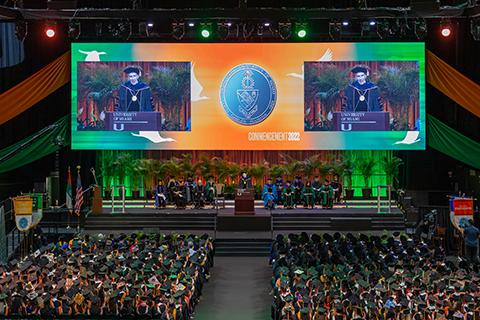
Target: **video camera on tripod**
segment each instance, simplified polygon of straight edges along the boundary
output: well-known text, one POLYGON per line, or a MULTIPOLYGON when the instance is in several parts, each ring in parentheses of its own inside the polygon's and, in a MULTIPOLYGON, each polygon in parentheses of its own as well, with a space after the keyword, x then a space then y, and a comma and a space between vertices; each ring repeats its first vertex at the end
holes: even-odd
POLYGON ((424 221, 428 221, 428 234, 422 233, 422 237, 429 240, 430 241, 433 237, 438 226, 436 223, 437 211, 436 209, 432 209, 429 213, 424 216, 423 219, 424 221))

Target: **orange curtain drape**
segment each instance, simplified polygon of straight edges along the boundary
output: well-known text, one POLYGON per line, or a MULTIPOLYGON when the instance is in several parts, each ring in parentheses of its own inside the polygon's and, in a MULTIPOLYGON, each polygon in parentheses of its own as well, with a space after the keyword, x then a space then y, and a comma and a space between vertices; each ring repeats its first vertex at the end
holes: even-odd
POLYGON ((480 86, 465 76, 428 50, 426 50, 426 81, 432 85, 453 100, 464 108, 478 117, 480 117, 480 86))
POLYGON ((62 86, 70 81, 71 75, 70 62, 71 64, 71 53, 69 51, 30 77, 6 92, 0 95, 0 125, 15 117, 35 104, 62 86))

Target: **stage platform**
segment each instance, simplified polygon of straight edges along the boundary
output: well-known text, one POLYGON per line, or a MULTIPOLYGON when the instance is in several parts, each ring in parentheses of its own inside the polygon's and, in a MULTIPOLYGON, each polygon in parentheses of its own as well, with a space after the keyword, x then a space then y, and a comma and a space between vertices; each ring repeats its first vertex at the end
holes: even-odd
POLYGON ((319 231, 323 232, 338 231, 379 231, 383 230, 394 231, 405 231, 405 224, 403 214, 392 201, 390 214, 387 207, 381 208, 382 213, 378 213, 377 200, 356 200, 337 205, 331 210, 317 208, 310 210, 300 207, 288 210, 280 207, 273 210, 263 209, 263 201, 255 201, 255 216, 234 216, 233 201, 226 201, 225 208, 216 209, 207 207, 199 210, 187 208, 186 210, 177 210, 170 206, 162 210, 154 210, 152 201, 133 201, 126 201, 125 213, 121 208, 115 207, 112 213, 111 203, 104 201, 103 213, 99 214, 88 213, 84 223, 84 230, 123 230, 127 231, 142 230, 153 233, 165 230, 200 230, 226 232, 269 232, 273 233, 288 231, 319 231))

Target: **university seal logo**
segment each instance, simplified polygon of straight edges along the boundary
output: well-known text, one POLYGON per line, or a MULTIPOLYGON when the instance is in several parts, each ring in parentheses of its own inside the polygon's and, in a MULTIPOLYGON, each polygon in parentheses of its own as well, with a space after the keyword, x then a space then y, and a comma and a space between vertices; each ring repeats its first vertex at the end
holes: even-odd
POLYGON ((272 78, 264 68, 254 64, 242 64, 230 70, 227 75, 223 79, 220 92, 220 97, 223 109, 232 120, 243 125, 254 125, 259 123, 266 119, 272 112, 276 102, 276 87, 272 78))

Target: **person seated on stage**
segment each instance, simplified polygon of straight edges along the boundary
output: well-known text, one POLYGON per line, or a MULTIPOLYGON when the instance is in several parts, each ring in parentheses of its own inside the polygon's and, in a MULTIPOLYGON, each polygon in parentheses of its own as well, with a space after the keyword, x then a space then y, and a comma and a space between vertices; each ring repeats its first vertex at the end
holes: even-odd
POLYGON ((167 190, 161 179, 160 180, 159 178, 158 183, 155 187, 154 191, 155 205, 155 209, 164 209, 166 205, 167 194, 167 190))
POLYGON ((286 180, 286 185, 283 189, 283 196, 284 208, 289 209, 293 209, 294 207, 294 188, 292 185, 290 180, 286 180))
POLYGON ((175 204, 177 209, 180 209, 185 210, 187 202, 186 199, 187 187, 184 182, 183 179, 179 179, 179 184, 177 188, 176 187, 175 198, 175 204))
POLYGON ((329 179, 325 179, 325 183, 322 187, 321 189, 322 197, 322 208, 325 209, 333 209, 333 189, 331 185, 330 186, 330 181, 329 179))
POLYGON ((170 175, 170 179, 167 185, 167 190, 168 202, 172 204, 174 203, 175 199, 175 194, 177 187, 177 182, 175 181, 175 177, 174 175, 170 175))
POLYGON ((281 204, 283 202, 282 197, 283 189, 285 185, 282 179, 282 177, 281 175, 277 175, 274 183, 276 187, 277 191, 277 195, 276 200, 277 204, 281 204))
POLYGON ((206 185, 206 202, 208 202, 210 206, 211 207, 215 208, 216 188, 216 181, 215 183, 214 178, 211 174, 208 178, 208 181, 206 185))
POLYGON ((307 181, 302 191, 302 197, 304 201, 304 207, 306 207, 309 209, 313 209, 314 201, 314 193, 313 188, 310 181, 307 180, 307 181))
POLYGON ((252 188, 252 184, 251 179, 247 176, 247 172, 245 171, 243 171, 239 181, 238 188, 241 189, 250 189, 252 188))
POLYGON ((193 195, 193 191, 197 184, 193 178, 194 177, 190 174, 189 173, 188 178, 185 182, 185 183, 187 187, 187 204, 193 204, 194 202, 193 195))
POLYGON ((333 179, 331 183, 334 193, 334 203, 340 203, 340 201, 343 189, 342 186, 341 182, 339 180, 339 175, 337 174, 335 174, 333 179))
POLYGON ((275 200, 277 196, 277 192, 276 187, 272 182, 272 178, 268 178, 267 180, 267 184, 264 186, 262 195, 262 199, 264 202, 265 209, 274 209, 275 205, 275 200))
POLYGON ((301 176, 296 176, 296 178, 293 183, 293 186, 295 190, 295 203, 297 204, 301 203, 302 193, 304 186, 304 184, 301 178, 301 176))
POLYGON ((317 204, 321 204, 322 196, 320 190, 323 184, 322 183, 320 180, 318 175, 315 175, 314 177, 314 181, 312 182, 312 186, 314 198, 314 202, 317 204))
POLYGON ((206 188, 203 184, 202 180, 198 180, 198 184, 194 187, 193 192, 193 197, 195 205, 194 209, 200 209, 204 207, 205 203, 206 188))

